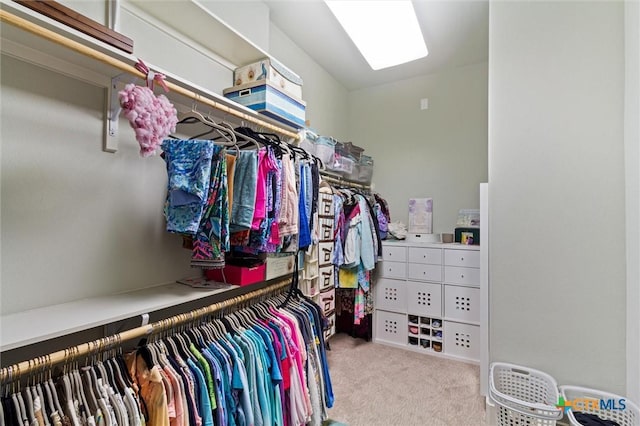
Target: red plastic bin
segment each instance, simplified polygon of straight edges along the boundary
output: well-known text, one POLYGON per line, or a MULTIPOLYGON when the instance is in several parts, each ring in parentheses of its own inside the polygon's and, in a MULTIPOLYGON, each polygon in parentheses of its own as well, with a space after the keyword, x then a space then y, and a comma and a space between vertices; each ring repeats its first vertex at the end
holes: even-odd
POLYGON ((231 265, 227 265, 222 269, 213 269, 205 270, 205 275, 208 280, 213 280, 218 282, 222 282, 243 286, 260 282, 265 281, 265 276, 266 264, 261 264, 254 267, 244 267, 231 265))

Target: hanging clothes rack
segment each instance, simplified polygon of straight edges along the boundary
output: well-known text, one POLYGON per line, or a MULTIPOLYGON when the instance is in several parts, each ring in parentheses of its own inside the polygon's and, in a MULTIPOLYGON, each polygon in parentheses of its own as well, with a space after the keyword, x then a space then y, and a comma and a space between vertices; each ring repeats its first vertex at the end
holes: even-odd
MULTIPOLYGON (((63 46, 81 54, 139 78, 145 79, 146 75, 131 65, 97 50, 93 49, 38 25, 4 10, 0 10, 0 20, 55 43, 63 46)), ((203 96, 193 91, 171 81, 165 81, 168 88, 171 91, 240 119, 271 130, 296 140, 299 138, 298 134, 280 127, 249 114, 233 108, 209 98, 203 96)))
POLYGON ((266 287, 207 306, 151 323, 147 325, 135 328, 62 350, 3 368, 0 372, 0 384, 10 383, 20 377, 46 369, 58 364, 74 361, 84 356, 94 354, 96 350, 113 348, 114 344, 119 345, 123 342, 139 339, 155 334, 198 319, 208 315, 240 305, 251 300, 272 294, 276 294, 287 288, 291 284, 291 279, 284 279, 266 287))

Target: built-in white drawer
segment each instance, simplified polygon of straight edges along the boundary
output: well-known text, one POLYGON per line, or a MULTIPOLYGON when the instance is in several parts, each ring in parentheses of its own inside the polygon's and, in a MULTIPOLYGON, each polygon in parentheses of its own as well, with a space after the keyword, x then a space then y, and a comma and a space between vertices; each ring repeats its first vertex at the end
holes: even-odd
POLYGON ((406 281, 394 280, 395 279, 380 278, 374 285, 375 293, 374 304, 376 309, 379 309, 398 312, 406 312, 407 301, 406 290, 407 285, 406 281))
POLYGON ((387 278, 406 279, 407 275, 406 269, 407 271, 406 263, 402 262, 384 261, 379 263, 381 266, 381 276, 387 278))
POLYGON ((409 262, 418 263, 433 264, 438 265, 442 264, 442 249, 432 248, 410 247, 408 249, 408 256, 409 262))
POLYGON ((480 286, 480 268, 471 268, 448 266, 444 266, 444 282, 447 283, 475 286, 480 286))
POLYGON ((447 321, 444 321, 444 346, 446 354, 457 356, 473 360, 479 360, 480 356, 480 326, 447 321))
POLYGON ((452 266, 456 266, 478 268, 480 267, 480 252, 477 250, 465 250, 449 249, 445 249, 444 252, 445 265, 452 266))
POLYGON ((445 285, 444 288, 445 295, 444 300, 444 316, 448 319, 457 320, 467 322, 480 322, 480 288, 465 287, 449 285, 445 285))
POLYGON ((434 265, 415 263, 408 263, 408 279, 430 281, 436 281, 440 282, 442 279, 442 267, 439 265, 434 265))
POLYGON ((406 253, 406 247, 402 247, 387 245, 383 245, 382 247, 383 253, 383 257, 382 255, 383 260, 386 260, 398 262, 406 262, 407 258, 406 253))

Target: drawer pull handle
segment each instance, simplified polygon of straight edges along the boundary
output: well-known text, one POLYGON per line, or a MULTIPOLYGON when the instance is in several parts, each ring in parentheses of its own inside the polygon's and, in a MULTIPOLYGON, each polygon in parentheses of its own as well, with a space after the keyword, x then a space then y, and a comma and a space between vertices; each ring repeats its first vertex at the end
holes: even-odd
POLYGON ((461 261, 464 261, 464 257, 461 257, 461 261))
POLYGON ((464 278, 464 274, 461 274, 461 278, 464 278))

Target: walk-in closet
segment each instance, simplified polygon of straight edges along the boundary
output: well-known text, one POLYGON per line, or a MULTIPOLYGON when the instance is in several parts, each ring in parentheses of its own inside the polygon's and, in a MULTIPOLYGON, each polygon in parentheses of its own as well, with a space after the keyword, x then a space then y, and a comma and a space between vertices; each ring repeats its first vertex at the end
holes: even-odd
POLYGON ((411 0, 0 0, 0 426, 323 426, 640 425, 640 3, 636 0, 589 1, 411 0))

